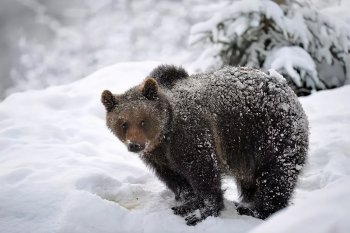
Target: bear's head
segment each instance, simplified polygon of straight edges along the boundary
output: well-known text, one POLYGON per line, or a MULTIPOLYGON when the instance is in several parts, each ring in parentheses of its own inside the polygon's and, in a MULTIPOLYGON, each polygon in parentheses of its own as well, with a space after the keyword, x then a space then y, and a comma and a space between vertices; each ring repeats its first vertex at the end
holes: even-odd
POLYGON ((137 153, 143 153, 152 150, 163 140, 170 117, 170 107, 166 98, 161 92, 156 80, 152 78, 148 78, 144 83, 129 90, 123 94, 119 95, 112 94, 108 89, 102 92, 101 100, 105 107, 107 112, 106 119, 108 128, 126 145, 129 151, 137 153))

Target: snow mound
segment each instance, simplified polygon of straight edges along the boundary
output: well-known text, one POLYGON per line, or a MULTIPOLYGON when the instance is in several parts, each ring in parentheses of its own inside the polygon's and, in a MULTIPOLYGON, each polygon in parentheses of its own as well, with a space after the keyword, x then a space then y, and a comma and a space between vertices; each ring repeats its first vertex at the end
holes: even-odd
POLYGON ((173 215, 170 209, 175 203, 173 194, 147 169, 137 156, 128 152, 124 146, 106 128, 104 118, 104 109, 100 101, 100 94, 105 89, 120 93, 141 82, 151 70, 160 63, 154 62, 122 63, 102 69, 82 80, 66 85, 53 87, 43 90, 13 94, 0 103, 0 232, 12 233, 19 232, 101 233, 116 232, 248 232, 254 229, 257 232, 272 232, 271 228, 281 229, 280 232, 295 232, 311 224, 317 225, 318 232, 325 232, 331 228, 344 233, 350 228, 350 223, 344 219, 349 208, 350 144, 350 111, 347 100, 350 96, 350 86, 330 91, 321 92, 301 100, 309 117, 311 128, 311 145, 309 162, 300 181, 292 206, 264 222, 250 217, 237 215, 232 201, 238 197, 232 180, 225 178, 224 185, 228 188, 225 194, 225 202, 226 208, 218 218, 211 217, 194 227, 188 227, 182 217, 173 215))

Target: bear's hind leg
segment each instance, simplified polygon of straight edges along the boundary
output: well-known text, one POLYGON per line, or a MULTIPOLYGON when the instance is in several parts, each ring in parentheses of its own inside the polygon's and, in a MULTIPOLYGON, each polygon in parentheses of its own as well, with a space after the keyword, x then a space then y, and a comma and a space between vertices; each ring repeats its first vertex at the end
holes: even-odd
POLYGON ((257 178, 257 191, 255 195, 254 202, 254 209, 253 207, 254 216, 263 219, 267 218, 274 213, 286 207, 291 196, 296 182, 296 176, 292 175, 283 174, 283 172, 272 171, 268 172, 264 172, 261 176, 257 178))

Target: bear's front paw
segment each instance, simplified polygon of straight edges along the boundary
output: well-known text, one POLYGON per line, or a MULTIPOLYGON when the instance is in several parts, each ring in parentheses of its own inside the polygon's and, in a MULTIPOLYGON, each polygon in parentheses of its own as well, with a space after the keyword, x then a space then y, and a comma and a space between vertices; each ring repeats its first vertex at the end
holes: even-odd
POLYGON ((190 215, 185 218, 186 224, 190 226, 194 226, 198 223, 202 221, 204 219, 201 217, 197 216, 197 214, 192 214, 190 215))
POLYGON ((246 207, 242 206, 241 206, 236 209, 238 214, 241 215, 243 215, 254 216, 254 212, 250 209, 246 207))
POLYGON ((174 214, 179 215, 183 217, 191 213, 197 209, 204 206, 203 201, 202 201, 198 199, 194 196, 191 195, 191 198, 186 200, 187 201, 183 204, 179 206, 172 207, 174 214))
POLYGON ((197 210, 192 214, 191 214, 185 218, 186 224, 190 226, 193 226, 202 221, 208 217, 211 216, 215 217, 219 216, 220 210, 223 208, 219 206, 218 206, 214 208, 212 206, 210 207, 204 207, 197 210))
POLYGON ((170 208, 172 209, 174 214, 177 215, 179 215, 183 217, 194 211, 195 209, 194 207, 190 205, 185 204, 183 205, 177 206, 170 208))
POLYGON ((239 202, 234 202, 235 206, 236 206, 236 210, 239 215, 244 215, 256 217, 255 205, 253 202, 243 202, 237 203, 239 202))

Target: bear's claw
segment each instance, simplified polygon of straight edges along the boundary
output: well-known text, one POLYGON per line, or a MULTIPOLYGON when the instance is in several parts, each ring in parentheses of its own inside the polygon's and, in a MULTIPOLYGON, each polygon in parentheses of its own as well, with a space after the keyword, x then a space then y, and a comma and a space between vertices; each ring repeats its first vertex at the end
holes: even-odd
POLYGON ((238 206, 236 210, 239 215, 245 215, 252 216, 254 217, 255 215, 253 210, 247 207, 243 206, 238 206))
POLYGON ((185 218, 186 224, 190 226, 195 226, 195 225, 203 220, 203 218, 199 218, 194 214, 192 214, 185 218))

